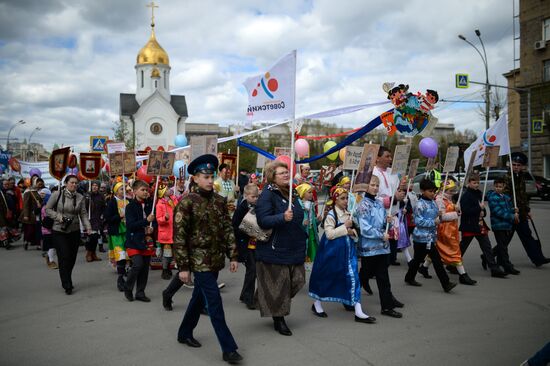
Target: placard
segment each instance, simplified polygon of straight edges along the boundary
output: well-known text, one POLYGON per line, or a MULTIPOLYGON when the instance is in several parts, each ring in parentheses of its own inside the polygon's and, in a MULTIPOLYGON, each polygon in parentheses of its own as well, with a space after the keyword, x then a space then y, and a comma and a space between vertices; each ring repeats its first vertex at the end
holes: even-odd
POLYGON ((107 142, 106 145, 107 149, 107 153, 110 154, 118 152, 125 152, 126 150, 126 146, 124 142, 107 142))
POLYGON ((101 161, 102 157, 100 152, 95 153, 80 153, 80 174, 84 177, 88 179, 95 179, 99 176, 101 168, 101 161))
POLYGON ((56 179, 61 180, 65 176, 68 165, 69 156, 70 152, 70 147, 66 147, 60 149, 54 150, 50 156, 49 161, 49 167, 50 175, 56 179))
POLYGON ((264 156, 260 154, 257 155, 256 168, 259 169, 263 169, 269 160, 269 159, 264 156))
POLYGON ((408 161, 411 149, 411 145, 408 144, 404 145, 396 145, 393 158, 392 169, 392 175, 404 175, 407 170, 408 161))
POLYGON ((284 155, 290 157, 291 153, 291 148, 289 147, 275 147, 274 150, 274 156, 277 157, 284 155))
POLYGON ((483 160, 482 167, 487 168, 497 167, 498 163, 500 147, 499 145, 494 145, 496 146, 485 146, 485 150, 483 160))
POLYGON ((347 146, 345 149, 344 170, 357 170, 360 164, 362 155, 364 148, 359 146, 347 146))
POLYGON ((359 166, 358 173, 355 179, 353 187, 353 192, 362 191, 366 191, 371 178, 374 167, 376 164, 377 157, 380 146, 379 144, 364 144, 361 160, 359 166))
POLYGON ((147 168, 147 175, 152 176, 171 176, 173 173, 173 167, 175 159, 175 153, 168 152, 162 151, 150 151, 149 154, 147 168))
POLYGON ((448 147, 444 166, 443 171, 445 173, 449 173, 453 172, 456 168, 456 165, 458 161, 459 155, 459 147, 457 146, 451 146, 449 147, 448 147))
POLYGON ((409 179, 413 179, 416 176, 420 160, 421 159, 412 159, 410 162, 408 173, 408 177, 409 179))
POLYGON ((435 158, 428 158, 425 171, 426 173, 427 174, 433 170, 434 170, 435 166, 435 158))
POLYGON ((192 161, 196 158, 202 155, 207 154, 211 154, 217 156, 218 153, 217 148, 217 135, 205 135, 201 136, 191 136, 190 143, 191 147, 190 160, 192 161))

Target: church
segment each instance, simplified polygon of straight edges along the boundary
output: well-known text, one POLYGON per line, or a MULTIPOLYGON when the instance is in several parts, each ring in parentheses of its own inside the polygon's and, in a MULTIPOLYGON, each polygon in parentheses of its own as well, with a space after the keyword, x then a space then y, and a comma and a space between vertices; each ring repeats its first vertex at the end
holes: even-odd
POLYGON ((157 41, 155 33, 154 10, 155 6, 153 2, 148 6, 152 8, 151 33, 149 40, 138 53, 135 67, 136 73, 136 90, 135 94, 120 93, 120 121, 124 123, 134 138, 136 150, 143 150, 149 147, 155 150, 161 146, 166 149, 174 144, 174 137, 179 134, 186 135, 185 123, 188 116, 187 106, 185 96, 181 95, 170 95, 170 68, 169 56, 157 41))

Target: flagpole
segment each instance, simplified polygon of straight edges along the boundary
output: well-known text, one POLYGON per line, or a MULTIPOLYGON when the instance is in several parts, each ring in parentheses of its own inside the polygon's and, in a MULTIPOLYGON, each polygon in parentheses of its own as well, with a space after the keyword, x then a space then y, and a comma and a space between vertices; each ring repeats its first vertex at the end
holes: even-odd
MULTIPOLYGON (((160 175, 159 177, 157 174, 156 179, 155 188, 153 200, 152 210, 151 214, 155 215, 155 209, 157 197, 158 187, 160 175)), ((149 226, 152 227, 153 223, 151 222, 149 226)))
POLYGON ((294 76, 293 101, 292 122, 291 127, 292 125, 291 132, 291 148, 290 165, 289 169, 290 173, 289 186, 289 204, 288 209, 291 210, 292 208, 292 199, 293 189, 292 189, 294 174, 295 174, 294 170, 295 152, 295 137, 296 125, 295 127, 296 121, 295 113, 296 95, 296 62, 297 64, 296 55, 296 50, 294 50, 294 76))
MULTIPOLYGON (((237 139, 237 149, 236 166, 236 170, 235 185, 238 186, 238 181, 240 172, 239 171, 239 166, 240 150, 239 139, 237 139)), ((237 128, 237 136, 238 136, 240 131, 238 126, 237 128)), ((242 192, 239 193, 242 195, 242 192)))
POLYGON ((510 150, 508 154, 509 156, 509 161, 511 177, 512 187, 513 196, 514 204, 514 208, 517 209, 517 201, 516 196, 515 183, 513 170, 512 163, 511 151, 510 150))
POLYGON ((487 167, 485 178, 485 181, 483 189, 482 198, 481 203, 483 204, 485 197, 487 185, 488 178, 490 167, 487 167))

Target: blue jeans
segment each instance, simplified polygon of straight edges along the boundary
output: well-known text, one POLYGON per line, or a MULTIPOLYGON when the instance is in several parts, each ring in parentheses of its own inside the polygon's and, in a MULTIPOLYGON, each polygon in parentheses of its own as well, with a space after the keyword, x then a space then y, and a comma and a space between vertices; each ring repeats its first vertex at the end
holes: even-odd
POLYGON ((207 306, 211 322, 223 352, 232 352, 237 350, 237 345, 226 323, 225 318, 222 301, 217 282, 218 272, 193 272, 194 280, 194 290, 178 332, 178 339, 192 338, 194 329, 198 323, 202 309, 207 306))
POLYGON ((528 360, 529 366, 541 366, 548 365, 549 362, 550 364, 550 342, 549 342, 532 357, 528 360))

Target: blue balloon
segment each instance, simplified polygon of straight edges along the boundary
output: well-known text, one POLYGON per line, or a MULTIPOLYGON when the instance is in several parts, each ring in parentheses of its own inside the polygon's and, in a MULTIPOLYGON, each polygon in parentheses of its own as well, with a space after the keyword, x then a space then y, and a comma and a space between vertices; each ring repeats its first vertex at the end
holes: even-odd
POLYGON ((177 147, 182 147, 187 146, 187 139, 185 136, 185 135, 180 134, 176 136, 174 142, 177 147))
POLYGON ((180 179, 185 178, 186 170, 186 165, 182 160, 178 160, 174 162, 173 169, 173 174, 176 178, 180 179), (180 176, 180 168, 183 168, 183 176, 180 176))

